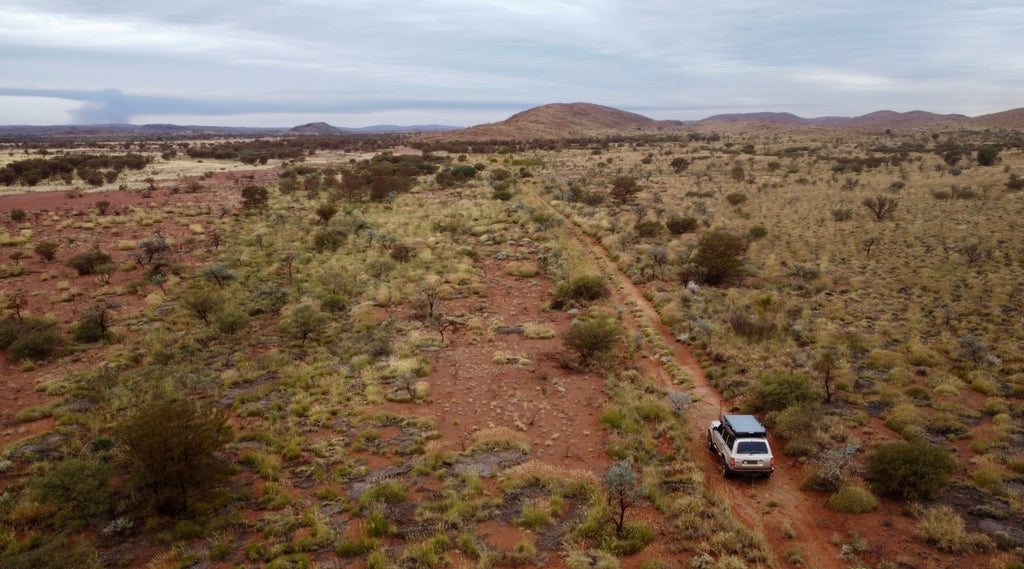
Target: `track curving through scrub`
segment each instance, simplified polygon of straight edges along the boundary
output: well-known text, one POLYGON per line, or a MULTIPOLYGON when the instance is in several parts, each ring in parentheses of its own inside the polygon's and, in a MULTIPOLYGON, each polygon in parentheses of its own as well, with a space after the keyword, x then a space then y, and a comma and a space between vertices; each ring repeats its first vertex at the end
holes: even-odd
MULTIPOLYGON (((626 312, 623 323, 633 333, 648 327, 655 330, 672 353, 675 363, 683 368, 691 380, 687 391, 694 399, 687 412, 690 426, 689 449, 692 458, 702 469, 709 492, 717 498, 726 500, 735 518, 764 539, 773 567, 793 566, 786 558, 790 551, 797 550, 801 559, 800 567, 822 568, 846 565, 833 542, 833 536, 847 531, 846 524, 815 501, 816 497, 799 489, 805 472, 800 465, 781 454, 781 442, 769 436, 776 458, 776 472, 768 479, 723 479, 717 456, 707 450, 707 425, 729 407, 718 392, 709 383, 691 348, 676 340, 670 329, 662 323, 658 312, 644 296, 642 291, 612 262, 607 252, 599 242, 563 216, 564 226, 580 246, 600 267, 613 284, 612 297, 616 305, 637 307, 639 314, 626 312)), ((680 388, 663 362, 652 354, 645 370, 660 380, 665 389, 677 392, 680 388)))

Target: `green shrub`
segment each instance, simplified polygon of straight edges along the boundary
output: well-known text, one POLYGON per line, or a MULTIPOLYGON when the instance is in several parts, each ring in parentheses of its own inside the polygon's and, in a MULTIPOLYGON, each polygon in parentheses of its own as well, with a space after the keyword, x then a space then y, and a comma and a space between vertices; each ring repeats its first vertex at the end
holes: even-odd
POLYGON ((43 475, 31 478, 29 484, 37 500, 43 503, 52 504, 58 508, 58 518, 61 522, 100 515, 111 510, 113 505, 107 499, 111 492, 109 482, 113 474, 113 465, 106 461, 77 458, 68 458, 51 466, 43 475))
POLYGON ((956 461, 950 452, 943 448, 923 443, 897 441, 881 443, 870 452, 867 458, 866 476, 875 492, 907 500, 917 500, 933 497, 947 484, 949 477, 956 467, 956 461))
POLYGON ((112 263, 112 258, 108 254, 98 251, 90 251, 77 254, 68 259, 65 264, 71 268, 77 271, 79 275, 90 275, 95 273, 100 266, 104 265, 108 265, 112 263))
POLYGON ((34 246, 34 251, 39 257, 48 262, 53 260, 59 247, 58 243, 50 241, 44 241, 34 246))
POLYGON ((552 306, 555 310, 587 302, 591 302, 605 298, 610 295, 610 291, 603 276, 599 275, 580 275, 558 285, 555 292, 555 300, 552 306))
POLYGON ((21 222, 27 219, 27 213, 22 209, 18 208, 10 209, 10 217, 12 221, 17 222, 21 222))
POLYGON ((713 286, 733 284, 744 276, 744 256, 747 249, 747 242, 744 238, 722 230, 716 230, 703 234, 698 241, 697 249, 690 261, 701 269, 700 280, 706 284, 713 286))
POLYGON ((11 343, 7 349, 9 357, 14 361, 29 361, 36 362, 49 360, 63 349, 66 343, 64 338, 55 327, 38 330, 29 330, 11 343))
POLYGON ((347 237, 345 233, 337 229, 331 228, 327 228, 316 232, 313 237, 312 246, 317 253, 330 252, 336 251, 345 241, 347 237))
POLYGON ((595 356, 609 352, 615 347, 621 334, 621 326, 618 321, 610 317, 598 317, 585 320, 574 320, 563 337, 563 342, 566 347, 576 352, 579 357, 581 367, 587 368, 595 356))
POLYGON ((666 227, 671 234, 675 235, 679 235, 695 231, 699 223, 696 218, 683 216, 677 214, 673 214, 668 219, 665 224, 666 227))
POLYGON ((221 410, 183 399, 164 399, 158 398, 139 405, 129 417, 115 428, 130 482, 137 492, 146 497, 158 512, 173 513, 185 512, 230 477, 230 468, 217 454, 233 437, 227 415, 221 410))
POLYGON ((808 375, 801 373, 776 373, 765 377, 751 388, 749 401, 747 405, 748 412, 775 412, 784 410, 790 407, 818 404, 823 400, 822 395, 816 388, 814 380, 808 375))
POLYGON ((855 514, 872 512, 878 508, 879 502, 868 490, 859 486, 850 485, 843 487, 828 499, 827 505, 831 510, 842 513, 855 514))
POLYGON ((640 238, 658 238, 665 230, 665 225, 656 220, 643 220, 635 222, 634 229, 640 238))
POLYGON ((745 203, 748 199, 747 194, 736 192, 726 195, 726 200, 730 205, 737 206, 745 203))
POLYGON ((249 321, 249 315, 238 307, 227 307, 215 315, 213 321, 216 328, 221 334, 230 335, 234 335, 245 327, 249 321))

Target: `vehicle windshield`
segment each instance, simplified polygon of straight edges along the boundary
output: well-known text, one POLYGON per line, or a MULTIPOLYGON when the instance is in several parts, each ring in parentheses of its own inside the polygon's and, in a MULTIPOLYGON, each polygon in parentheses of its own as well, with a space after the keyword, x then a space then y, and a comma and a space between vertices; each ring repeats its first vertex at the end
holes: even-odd
POLYGON ((742 454, 768 454, 768 449, 767 444, 763 441, 739 441, 737 448, 737 453, 742 454))

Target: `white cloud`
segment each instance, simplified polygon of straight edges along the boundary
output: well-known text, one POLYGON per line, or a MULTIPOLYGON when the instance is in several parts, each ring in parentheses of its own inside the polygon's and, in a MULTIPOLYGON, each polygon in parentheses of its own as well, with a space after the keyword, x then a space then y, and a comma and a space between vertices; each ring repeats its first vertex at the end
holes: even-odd
MULTIPOLYGON (((715 2, 644 0, 394 0, 385 6, 371 0, 251 0, 243 4, 192 0, 158 3, 123 0, 10 0, 0 5, 0 88, 95 90, 113 87, 129 96, 174 97, 211 103, 234 100, 247 110, 262 103, 270 113, 292 103, 296 111, 348 100, 379 101, 392 113, 394 100, 409 100, 409 112, 433 113, 437 106, 414 104, 416 100, 545 102, 587 100, 612 106, 693 109, 763 105, 775 110, 821 109, 829 114, 851 114, 869 104, 887 108, 920 108, 936 102, 991 112, 1014 106, 1014 93, 1024 92, 1024 7, 1014 0, 989 0, 983 5, 963 0, 846 1, 722 0, 715 2), (955 95, 930 93, 925 89, 955 89, 955 95)), ((0 123, 8 122, 11 114, 0 108, 0 123)))

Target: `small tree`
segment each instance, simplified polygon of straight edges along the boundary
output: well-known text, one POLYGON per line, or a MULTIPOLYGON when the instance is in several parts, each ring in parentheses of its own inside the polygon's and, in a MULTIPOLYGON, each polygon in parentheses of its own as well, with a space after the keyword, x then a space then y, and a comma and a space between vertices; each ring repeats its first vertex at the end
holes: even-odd
POLYGON ((833 348, 829 348, 822 351, 812 365, 812 369, 821 375, 821 380, 825 393, 825 403, 830 405, 833 393, 833 386, 835 379, 836 372, 840 369, 840 364, 837 351, 833 348))
POLYGON ((139 242, 136 251, 132 251, 132 256, 140 266, 144 267, 153 263, 155 258, 164 254, 169 251, 169 246, 163 237, 158 234, 154 238, 139 242))
POLYGON ((702 279, 705 284, 712 285, 723 285, 737 281, 743 276, 744 254, 747 248, 747 243, 744 238, 722 230, 716 230, 703 234, 698 242, 697 248, 691 262, 702 269, 702 279))
POLYGON ((241 193, 243 202, 243 208, 247 210, 262 210, 266 208, 269 197, 268 190, 264 187, 253 184, 242 187, 241 193))
POLYGON ((607 495, 608 505, 612 508, 611 519, 615 526, 617 537, 623 537, 626 510, 637 504, 643 494, 643 489, 639 480, 633 472, 631 460, 625 459, 609 466, 604 475, 603 480, 607 495))
POLYGON ((80 319, 72 328, 72 337, 77 342, 92 343, 107 339, 112 321, 112 312, 118 305, 113 302, 97 302, 83 311, 80 319))
POLYGON ((115 435, 119 442, 129 481, 134 490, 146 497, 158 512, 175 514, 187 511, 191 505, 228 479, 230 475, 230 467, 216 455, 234 437, 226 414, 221 410, 184 399, 167 399, 159 398, 140 405, 128 418, 115 428, 115 435))
POLYGON ((303 346, 308 338, 317 334, 326 326, 329 321, 329 316, 318 309, 309 304, 302 304, 292 309, 282 323, 283 331, 293 338, 298 339, 303 346))
POLYGON ((882 221, 892 214, 899 204, 899 199, 894 197, 879 195, 878 196, 865 198, 862 204, 875 216, 877 221, 882 221))
POLYGON ((681 157, 677 157, 672 159, 670 165, 673 169, 675 173, 681 173, 687 170, 691 163, 685 158, 681 157))
POLYGON ((316 208, 315 212, 321 223, 325 225, 338 213, 338 206, 332 202, 326 202, 321 204, 316 208))
POLYGON ((216 284, 220 287, 222 287, 229 281, 233 280, 235 277, 230 271, 224 263, 217 263, 207 267, 202 270, 202 275, 205 280, 216 284))
POLYGON ((28 294, 22 289, 16 289, 4 292, 0 300, 2 303, 1 307, 12 314, 16 320, 22 321, 22 309, 28 306, 28 294))
POLYGON ((195 316, 205 323, 209 323, 213 314, 219 310, 223 302, 221 295, 217 292, 207 287, 197 287, 186 291, 181 298, 181 305, 195 316))
POLYGON ((575 320, 563 337, 563 342, 566 347, 576 352, 580 359, 579 369, 588 369, 593 358, 600 354, 610 352, 616 345, 621 334, 621 327, 618 321, 610 317, 598 317, 585 320, 575 320))
POLYGON ((960 253, 964 256, 967 262, 967 267, 970 268, 976 263, 986 257, 988 253, 987 249, 977 242, 974 242, 964 246, 960 249, 960 253))
POLYGON ((866 258, 870 258, 871 250, 882 240, 876 236, 870 236, 861 241, 861 248, 864 250, 866 258))
POLYGON ((619 176, 614 179, 612 183, 612 189, 610 193, 611 198, 618 204, 623 205, 632 202, 636 195, 641 189, 636 179, 628 176, 619 176))
POLYGON ((990 166, 997 163, 999 156, 999 148, 994 145, 988 144, 980 148, 977 153, 977 161, 980 166, 990 166))
POLYGON ((34 252, 45 261, 49 262, 54 260, 56 253, 59 248, 59 244, 51 241, 44 241, 34 246, 34 252))

